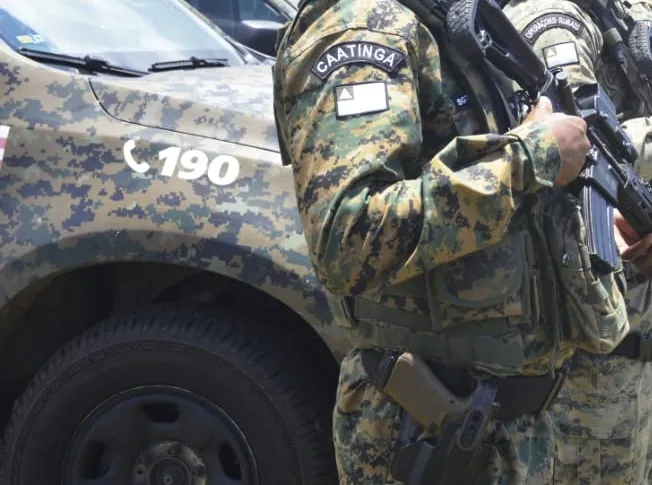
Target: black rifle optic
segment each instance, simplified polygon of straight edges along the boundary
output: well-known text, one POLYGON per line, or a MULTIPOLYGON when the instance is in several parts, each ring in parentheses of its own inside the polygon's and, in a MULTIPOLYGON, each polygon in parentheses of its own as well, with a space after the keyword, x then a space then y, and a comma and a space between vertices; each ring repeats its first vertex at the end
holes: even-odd
POLYGON ((638 155, 628 134, 621 128, 613 102, 598 84, 584 84, 573 93, 562 69, 548 70, 496 3, 492 0, 459 0, 450 7, 447 18, 450 42, 471 62, 489 62, 524 89, 519 93, 521 101, 530 106, 534 105, 542 95, 550 99, 555 111, 582 117, 588 125, 588 137, 592 145, 585 166, 577 180, 586 224, 589 249, 596 269, 613 270, 620 267, 620 259, 614 236, 613 209, 617 209, 641 237, 652 232, 652 187, 635 173, 633 165, 638 155))

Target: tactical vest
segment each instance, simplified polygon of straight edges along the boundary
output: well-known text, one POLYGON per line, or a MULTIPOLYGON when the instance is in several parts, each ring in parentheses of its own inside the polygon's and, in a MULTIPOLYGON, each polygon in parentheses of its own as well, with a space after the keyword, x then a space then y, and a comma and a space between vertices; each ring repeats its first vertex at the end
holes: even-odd
POLYGON ((341 298, 329 297, 330 306, 337 324, 350 330, 355 345, 410 349, 423 357, 461 367, 470 366, 493 375, 511 375, 523 373, 544 373, 550 366, 557 367, 577 348, 593 353, 609 353, 620 341, 629 329, 625 305, 614 273, 595 277, 585 240, 585 228, 577 198, 569 194, 546 189, 526 202, 528 207, 514 216, 506 236, 500 243, 441 266, 409 281, 386 289, 374 298, 363 296, 341 298))
MULTIPOLYGON (((613 273, 595 277, 586 243, 586 229, 582 218, 578 198, 550 188, 524 198, 501 242, 447 264, 400 284, 384 288, 380 294, 346 297, 327 296, 336 325, 348 330, 353 345, 409 349, 425 358, 500 376, 520 374, 543 374, 569 358, 575 347, 598 353, 608 353, 617 345, 629 329, 623 298, 613 273)), ((289 164, 283 131, 278 123, 282 122, 279 81, 275 79, 275 112, 282 156, 285 164, 289 164)), ((292 30, 293 22, 279 34, 278 50, 292 30)))

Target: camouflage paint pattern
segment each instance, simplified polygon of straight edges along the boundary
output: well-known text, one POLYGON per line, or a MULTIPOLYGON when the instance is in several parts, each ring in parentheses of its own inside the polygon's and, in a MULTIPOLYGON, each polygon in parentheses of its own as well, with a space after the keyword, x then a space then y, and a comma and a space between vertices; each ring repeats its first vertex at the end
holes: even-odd
MULTIPOLYGON (((313 0, 303 3, 296 20, 281 34, 275 68, 275 99, 281 137, 294 173, 298 204, 312 261, 319 279, 333 296, 355 295, 381 302, 388 309, 428 315, 429 307, 413 295, 393 297, 383 292, 431 271, 447 274, 453 289, 450 305, 443 310, 454 325, 461 320, 482 329, 492 316, 514 325, 511 334, 485 336, 485 347, 515 347, 523 352, 521 361, 504 369, 490 359, 482 360, 482 370, 491 373, 545 374, 572 354, 572 346, 551 328, 561 324, 556 320, 544 324, 537 301, 526 312, 524 294, 513 302, 501 283, 508 275, 530 273, 531 267, 515 270, 527 257, 505 258, 518 227, 510 227, 522 205, 524 193, 533 194, 539 208, 546 207, 548 189, 558 170, 559 155, 555 140, 545 123, 523 124, 500 136, 491 96, 475 66, 456 64, 413 13, 394 0, 313 0), (343 43, 371 42, 405 56, 405 63, 390 71, 364 62, 344 63, 322 78, 311 72, 325 53, 343 43), (346 117, 336 116, 338 87, 372 82, 385 83, 388 105, 377 113, 346 117), (468 306, 455 315, 461 299, 468 306), (494 308, 477 302, 494 299, 494 308), (461 78, 474 88, 469 95, 461 78)), ((336 456, 341 485, 394 483, 387 475, 397 423, 398 406, 372 388, 358 361, 357 349, 342 362, 334 426, 336 456)), ((478 483, 523 483, 529 471, 529 483, 551 483, 552 451, 548 417, 539 419, 521 417, 495 424, 495 452, 478 483)), ((586 270, 579 263, 578 241, 582 238, 582 220, 569 220, 569 207, 555 206, 561 213, 546 236, 557 241, 555 261, 570 260, 579 265, 564 268, 564 287, 582 307, 567 310, 577 315, 588 309, 586 270), (563 253, 567 245, 576 247, 572 255, 563 253)), ((579 334, 573 343, 608 352, 628 330, 623 299, 612 278, 601 309, 590 308, 599 314, 586 328, 570 330, 579 334)), ((437 339, 430 327, 415 328, 413 343, 437 339)), ((389 312, 378 317, 372 325, 388 328, 389 312)), ((547 290, 534 286, 527 288, 539 296, 547 290)), ((480 368, 478 359, 466 363, 480 368)), ((462 358, 451 350, 449 359, 462 358)))
MULTIPOLYGON (((346 336, 333 326, 325 298, 311 266, 296 205, 291 169, 280 164, 272 107, 272 82, 270 66, 249 66, 156 73, 140 78, 87 76, 41 64, 23 57, 0 45, 0 123, 10 126, 0 178, 0 321, 5 321, 13 298, 48 276, 95 264, 136 261, 166 263, 218 273, 260 289, 284 303, 313 326, 340 358, 349 347, 346 336), (194 179, 181 177, 179 168, 170 176, 163 175, 159 152, 170 147, 200 150, 211 160, 223 154, 238 158, 240 171, 231 185, 213 185, 205 173, 194 179), (150 171, 140 174, 128 166, 123 149, 127 140, 134 140, 133 159, 150 164, 150 171)), ((2 358, 2 334, 9 329, 0 324, 0 363, 2 358)))
MULTIPOLYGON (((636 485, 647 484, 652 454, 652 365, 617 356, 600 356, 578 353, 574 357, 570 373, 551 411, 556 427, 555 451, 555 484, 571 484, 636 485)), ((543 57, 545 48, 571 42, 576 46, 579 61, 563 67, 573 85, 598 82, 606 89, 616 104, 624 126, 632 137, 641 156, 637 162, 637 169, 645 177, 652 178, 652 148, 648 146, 652 140, 649 113, 643 112, 638 100, 628 92, 629 87, 623 75, 603 51, 603 37, 598 27, 582 7, 582 1, 572 2, 565 0, 512 0, 504 11, 522 32, 536 19, 549 14, 565 14, 581 22, 583 28, 579 34, 569 29, 559 28, 542 29, 533 45, 535 52, 543 57)), ((628 313, 631 327, 648 334, 652 328, 651 314, 652 291, 649 281, 630 288, 626 295, 628 313)), ((639 0, 632 2, 631 13, 636 20, 652 20, 652 2, 639 0)))

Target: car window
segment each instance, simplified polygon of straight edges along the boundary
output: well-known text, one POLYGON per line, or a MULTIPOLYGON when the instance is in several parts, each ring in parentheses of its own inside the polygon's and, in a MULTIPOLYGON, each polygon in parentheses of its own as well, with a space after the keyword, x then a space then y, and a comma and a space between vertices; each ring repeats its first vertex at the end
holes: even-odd
POLYGON ((185 0, 198 10, 213 20, 220 22, 239 22, 247 20, 265 20, 283 23, 287 21, 285 17, 276 13, 268 6, 264 0, 185 0))
POLYGON ((3 0, 0 9, 0 36, 15 49, 24 47, 77 56, 89 55, 102 58, 114 64, 134 69, 145 70, 153 63, 185 59, 190 57, 226 59, 230 65, 241 65, 245 63, 240 52, 231 45, 216 26, 205 21, 183 0, 57 0, 55 4, 50 0, 3 0))
MULTIPOLYGON (((267 6, 263 0, 238 0, 238 4, 240 13, 240 20, 262 20, 275 21, 283 24, 286 20, 283 16, 277 14, 267 6)), ((220 0, 212 0, 216 2, 220 0)))

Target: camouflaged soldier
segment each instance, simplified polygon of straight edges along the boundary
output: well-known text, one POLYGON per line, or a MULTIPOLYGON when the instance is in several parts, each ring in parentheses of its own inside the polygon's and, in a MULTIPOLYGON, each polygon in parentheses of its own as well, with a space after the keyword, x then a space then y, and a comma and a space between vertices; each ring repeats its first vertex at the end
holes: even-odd
MULTIPOLYGON (((275 111, 284 162, 293 166, 299 211, 316 273, 331 297, 331 307, 338 324, 348 329, 355 346, 342 361, 332 430, 341 485, 400 483, 390 467, 396 458, 407 460, 406 445, 423 431, 406 426, 413 401, 401 406, 378 389, 385 365, 393 366, 392 350, 409 350, 427 361, 438 378, 452 391, 465 396, 482 376, 484 385, 497 387, 500 410, 487 429, 477 481, 466 464, 447 469, 462 483, 493 484, 552 483, 552 447, 546 406, 575 347, 598 353, 610 352, 629 330, 624 302, 613 273, 596 280, 588 263, 582 222, 577 200, 552 186, 564 186, 575 177, 589 150, 583 120, 552 113, 544 99, 518 127, 486 71, 459 58, 408 9, 395 0, 303 0, 296 17, 279 35, 275 77, 275 111), (574 298, 559 299, 564 290, 574 298)), ((409 388, 405 392, 422 399, 445 401, 428 388, 409 388)), ((433 427, 428 433, 437 437, 441 430, 433 427)))
MULTIPOLYGON (((649 281, 645 282, 645 274, 650 275, 649 257, 650 239, 648 238, 625 250, 621 250, 623 258, 633 260, 639 266, 625 265, 629 290, 626 297, 632 331, 610 356, 599 356, 577 353, 573 358, 569 375, 551 412, 556 424, 555 457, 555 483, 589 483, 635 485, 646 483, 650 463, 646 456, 652 445, 649 434, 652 422, 652 365, 648 363, 652 356, 652 342, 647 339, 650 329, 650 306, 652 295, 649 281)), ((643 118, 652 114, 652 107, 648 99, 649 87, 632 85, 629 80, 634 72, 625 73, 614 60, 610 46, 611 34, 602 35, 600 19, 589 2, 572 2, 565 0, 513 0, 503 9, 532 47, 543 59, 549 68, 562 67, 573 85, 598 82, 605 88, 616 105, 623 125, 637 144, 640 156, 637 168, 646 179, 652 178, 652 163, 650 118, 643 118)), ((629 13, 634 20, 652 20, 652 2, 631 0, 628 5, 622 5, 623 12, 629 13)), ((634 243, 639 237, 634 233, 625 242, 634 243)))

